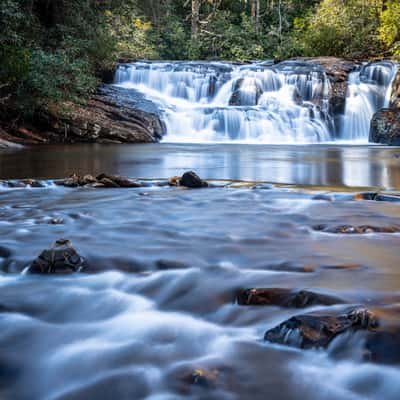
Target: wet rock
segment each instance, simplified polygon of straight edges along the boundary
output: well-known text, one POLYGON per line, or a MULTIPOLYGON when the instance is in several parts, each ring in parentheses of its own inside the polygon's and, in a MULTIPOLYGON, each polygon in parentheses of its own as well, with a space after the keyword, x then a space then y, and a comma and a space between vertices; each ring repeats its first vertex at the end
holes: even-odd
POLYGON ((53 225, 59 225, 64 223, 64 220, 61 218, 52 218, 48 220, 48 224, 53 225))
POLYGON ((377 194, 377 195, 375 198, 376 201, 395 202, 400 202, 400 196, 395 195, 377 194))
POLYGON ((89 174, 88 174, 86 175, 85 175, 81 178, 79 178, 79 183, 81 186, 88 185, 92 184, 97 182, 96 178, 89 174))
POLYGON ((137 143, 149 143, 158 142, 165 133, 165 127, 156 112, 143 110, 137 102, 130 100, 128 95, 122 89, 104 86, 83 105, 71 103, 66 103, 64 107, 52 106, 42 111, 38 119, 37 124, 42 126, 44 130, 52 132, 51 141, 66 142, 137 143))
POLYGON ((200 178, 195 172, 191 171, 190 171, 183 174, 179 182, 181 186, 184 186, 190 188, 199 188, 208 187, 208 183, 200 178))
POLYGON ((84 258, 80 256, 74 248, 69 240, 59 239, 55 243, 51 248, 45 250, 33 261, 28 270, 31 273, 46 274, 67 273, 80 272, 85 266, 85 262, 84 258))
POLYGON ((157 269, 162 271, 165 270, 184 269, 190 268, 189 267, 189 265, 181 262, 169 260, 160 260, 156 261, 156 267, 157 269))
POLYGON ((42 188, 46 186, 43 182, 33 179, 24 179, 26 180, 22 180, 22 181, 24 184, 33 188, 42 188))
POLYGON ((396 146, 400 145, 400 109, 382 109, 375 113, 371 121, 369 137, 370 142, 383 144, 396 146))
POLYGON ((236 82, 233 93, 230 98, 229 103, 230 106, 252 106, 257 105, 260 98, 263 92, 261 88, 255 79, 248 80, 246 84, 246 79, 242 78, 236 82), (247 86, 244 88, 245 84, 247 86))
POLYGON ((218 370, 215 369, 211 370, 206 370, 202 368, 197 368, 187 375, 182 378, 182 381, 190 385, 195 385, 200 386, 204 388, 211 389, 216 387, 216 381, 218 377, 218 370))
POLYGON ((390 108, 392 108, 400 110, 400 68, 397 72, 392 84, 392 89, 390 103, 390 108))
POLYGON ((357 234, 380 233, 395 233, 400 232, 400 226, 379 227, 367 225, 358 226, 346 225, 333 226, 321 225, 317 225, 313 227, 314 230, 323 232, 327 233, 342 234, 357 234))
POLYGON ((80 179, 78 175, 74 174, 68 178, 62 181, 60 181, 63 186, 73 188, 80 186, 80 179))
MULTIPOLYGON (((120 187, 117 183, 110 179, 106 177, 103 178, 99 180, 99 183, 102 184, 102 187, 107 188, 120 188, 120 187)), ((98 187, 100 186, 95 186, 98 187)))
POLYGON ((357 193, 353 195, 353 199, 356 200, 376 200, 378 193, 374 192, 360 192, 362 193, 357 193))
POLYGON ((377 318, 368 310, 364 308, 356 308, 343 313, 331 312, 317 312, 295 316, 285 321, 276 327, 270 330, 265 333, 264 339, 273 343, 283 344, 304 349, 326 347, 339 335, 349 331, 364 330, 373 330, 377 328, 378 324, 377 318))
POLYGON ((128 178, 121 176, 104 174, 104 173, 97 176, 97 180, 101 183, 105 184, 104 180, 110 181, 114 183, 117 187, 126 188, 134 188, 141 187, 143 186, 139 183, 128 178))
POLYGON ((319 305, 327 305, 342 304, 346 302, 336 297, 322 294, 306 290, 302 290, 298 291, 284 288, 253 288, 241 291, 238 293, 237 300, 239 305, 243 305, 278 306, 292 308, 301 308, 319 305))
POLYGON ((181 177, 177 176, 174 176, 174 177, 169 178, 168 183, 169 186, 179 186, 181 177))

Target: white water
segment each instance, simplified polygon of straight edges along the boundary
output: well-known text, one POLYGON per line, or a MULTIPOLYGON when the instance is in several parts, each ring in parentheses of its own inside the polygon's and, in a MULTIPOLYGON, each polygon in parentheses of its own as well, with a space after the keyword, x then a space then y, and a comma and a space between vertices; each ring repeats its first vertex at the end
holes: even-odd
POLYGON ((341 130, 341 134, 344 139, 351 140, 357 140, 367 138, 370 126, 370 122, 375 112, 382 108, 389 107, 392 84, 397 68, 394 64, 386 62, 380 63, 366 65, 359 70, 351 73, 349 77, 349 83, 346 104, 346 109, 341 130))
POLYGON ((241 66, 224 63, 162 62, 140 62, 133 64, 121 65, 117 72, 115 82, 120 86, 137 90, 159 105, 162 111, 167 130, 165 141, 187 143, 227 142, 269 144, 290 144, 332 142, 338 140, 351 142, 364 143, 368 141, 369 127, 372 116, 378 109, 388 105, 392 83, 396 70, 395 65, 389 62, 369 64, 350 74, 346 111, 339 126, 335 126, 334 119, 329 110, 329 96, 332 89, 329 79, 321 67, 309 63, 294 61, 287 61, 276 65, 266 62, 241 66))

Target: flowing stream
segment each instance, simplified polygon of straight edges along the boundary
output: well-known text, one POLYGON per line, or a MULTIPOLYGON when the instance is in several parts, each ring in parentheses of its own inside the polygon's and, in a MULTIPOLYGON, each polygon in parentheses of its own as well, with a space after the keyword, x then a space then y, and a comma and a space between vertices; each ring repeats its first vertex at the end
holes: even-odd
POLYGON ((222 63, 176 62, 140 62, 133 64, 120 65, 117 71, 115 81, 119 86, 140 91, 162 108, 162 115, 167 127, 166 142, 190 142, 194 143, 221 142, 267 144, 283 144, 322 143, 340 140, 348 142, 368 142, 369 126, 373 113, 389 104, 391 84, 398 67, 390 62, 379 62, 360 66, 350 74, 344 115, 337 117, 330 108, 329 100, 332 93, 331 82, 323 68, 316 64, 297 61, 285 61, 278 64, 267 62, 239 65, 222 63))
MULTIPOLYGON (((367 141, 369 121, 374 111, 388 104, 390 85, 397 67, 387 62, 361 66, 350 75, 345 112, 339 117, 330 110, 331 83, 320 67, 291 62, 236 65, 221 63, 139 63, 120 66, 115 81, 126 90, 139 91, 157 106, 168 129, 164 142, 145 145, 50 145, 0 151, 0 400, 354 400, 398 400, 400 391, 400 148, 357 144, 367 141), (59 238, 68 238, 87 265, 80 273, 30 275, 29 265, 59 238), (122 174, 138 180, 140 188, 64 187, 54 181, 72 174, 122 174), (192 169, 209 182, 209 188, 193 189, 168 185, 168 179, 192 169), (257 305, 242 303, 243 290, 257 288, 278 293, 269 304, 257 305), (307 346, 305 335, 318 338, 335 332, 331 341, 307 346), (295 300, 285 301, 286 293, 297 293, 295 300), (299 318, 306 322, 304 332, 296 324, 299 318)), ((250 291, 249 301, 257 295, 250 291)))

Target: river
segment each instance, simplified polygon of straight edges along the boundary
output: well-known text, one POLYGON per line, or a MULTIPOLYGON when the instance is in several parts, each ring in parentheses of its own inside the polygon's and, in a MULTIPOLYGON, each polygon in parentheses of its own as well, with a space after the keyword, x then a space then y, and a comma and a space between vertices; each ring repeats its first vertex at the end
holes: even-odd
MULTIPOLYGON (((398 400, 400 389, 400 277, 399 264, 400 226, 400 148, 355 143, 365 121, 351 106, 347 141, 339 131, 329 133, 324 142, 314 140, 325 132, 330 122, 324 114, 304 126, 298 105, 291 104, 282 114, 279 136, 313 138, 308 144, 265 144, 265 137, 245 138, 260 144, 225 143, 226 126, 214 125, 198 111, 194 119, 206 123, 166 138, 164 143, 143 145, 106 145, 86 144, 37 146, 0 152, 0 180, 13 180, 0 186, 0 398, 6 400, 67 400, 108 399, 281 400, 398 400), (37 256, 59 238, 67 238, 86 261, 83 271, 72 274, 30 274, 28 268, 37 256), (143 186, 129 189, 57 186, 53 180, 75 173, 96 175, 102 172, 138 178, 143 186), (167 179, 193 169, 211 185, 203 189, 168 186, 167 179), (18 179, 39 178, 41 187, 18 187, 18 179), (266 289, 265 305, 254 305, 258 292, 243 289, 266 289), (301 119, 288 131, 285 126, 286 112, 301 119), (196 133, 203 143, 189 143, 196 133), (178 136, 186 143, 173 143, 178 136)), ((165 109, 169 129, 188 109, 186 105, 165 109)), ((242 69, 216 83, 222 88, 229 80, 242 76, 242 69)), ((351 85, 359 85, 360 72, 351 78, 351 85)), ((207 93, 200 81, 197 93, 207 93)), ((254 101, 247 91, 242 100, 254 101)), ((355 97, 360 87, 350 88, 355 97)))

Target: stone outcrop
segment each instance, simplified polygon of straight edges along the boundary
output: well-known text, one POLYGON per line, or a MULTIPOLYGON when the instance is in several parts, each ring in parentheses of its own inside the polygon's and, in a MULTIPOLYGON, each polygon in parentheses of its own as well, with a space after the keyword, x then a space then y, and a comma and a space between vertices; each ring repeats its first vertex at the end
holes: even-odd
POLYGON ((373 115, 371 123, 369 138, 369 142, 391 145, 397 146, 400 145, 400 108, 398 109, 382 109, 373 115))
POLYGON ((65 112, 58 109, 51 108, 41 116, 42 121, 49 131, 57 133, 61 141, 66 142, 89 142, 112 143, 149 143, 158 142, 162 137, 164 133, 164 125, 155 113, 145 111, 141 109, 126 105, 126 106, 118 100, 116 90, 109 89, 106 91, 102 91, 98 94, 91 97, 86 105, 67 104, 65 112))
POLYGON ((11 147, 11 143, 28 144, 91 142, 104 143, 151 143, 158 142, 165 133, 165 126, 158 116, 158 109, 142 98, 143 96, 133 91, 128 91, 110 86, 102 86, 85 104, 67 103, 55 106, 50 106, 36 115, 30 124, 17 127, 8 127, 7 131, 0 129, 0 149, 11 147))

